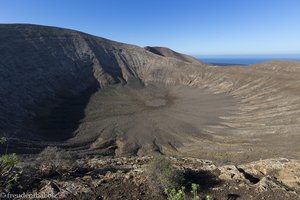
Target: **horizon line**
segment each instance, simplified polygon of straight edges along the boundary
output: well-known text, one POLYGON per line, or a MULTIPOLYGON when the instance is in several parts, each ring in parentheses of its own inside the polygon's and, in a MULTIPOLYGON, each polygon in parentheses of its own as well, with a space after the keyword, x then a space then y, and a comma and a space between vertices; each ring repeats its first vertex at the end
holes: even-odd
POLYGON ((201 57, 226 57, 230 58, 234 57, 247 58, 254 58, 252 57, 259 58, 293 58, 300 58, 300 53, 298 54, 285 54, 287 53, 279 54, 280 53, 272 54, 252 54, 248 53, 250 54, 188 54, 190 55, 196 57, 194 56, 201 57))

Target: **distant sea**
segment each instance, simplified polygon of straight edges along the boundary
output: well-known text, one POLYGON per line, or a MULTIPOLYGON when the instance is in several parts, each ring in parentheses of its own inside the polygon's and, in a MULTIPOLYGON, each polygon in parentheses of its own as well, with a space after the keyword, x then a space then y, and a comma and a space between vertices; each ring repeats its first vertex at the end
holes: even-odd
POLYGON ((225 66, 228 65, 247 65, 254 64, 262 62, 264 62, 272 60, 284 60, 299 61, 300 63, 300 56, 298 57, 288 58, 290 57, 208 57, 210 58, 205 57, 201 57, 197 56, 198 59, 204 62, 209 64, 225 66))

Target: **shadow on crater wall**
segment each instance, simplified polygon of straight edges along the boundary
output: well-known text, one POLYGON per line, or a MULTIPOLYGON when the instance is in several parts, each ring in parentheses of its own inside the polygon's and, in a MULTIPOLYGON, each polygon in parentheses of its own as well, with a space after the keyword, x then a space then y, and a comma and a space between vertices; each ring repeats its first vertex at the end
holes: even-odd
POLYGON ((98 87, 94 86, 86 90, 75 96, 69 97, 64 98, 61 104, 57 105, 48 115, 37 117, 34 121, 35 126, 37 127, 36 132, 41 136, 45 138, 45 140, 52 141, 60 141, 65 140, 71 138, 74 134, 79 125, 81 120, 85 117, 85 108, 88 103, 90 98, 98 89, 98 87))

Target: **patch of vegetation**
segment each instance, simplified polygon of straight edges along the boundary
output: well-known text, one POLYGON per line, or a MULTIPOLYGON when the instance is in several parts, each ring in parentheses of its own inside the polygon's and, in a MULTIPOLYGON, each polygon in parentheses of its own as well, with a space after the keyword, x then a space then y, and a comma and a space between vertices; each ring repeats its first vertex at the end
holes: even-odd
MULTIPOLYGON (((200 200, 199 189, 200 191, 200 185, 196 183, 191 183, 189 179, 185 179, 182 172, 173 167, 170 161, 166 157, 162 156, 155 156, 151 160, 147 169, 147 174, 150 188, 153 192, 160 193, 164 192, 168 200, 200 200), (190 192, 186 193, 186 186, 191 189, 190 192)), ((207 195, 203 198, 206 200, 213 200, 213 196, 207 195)))
POLYGON ((182 188, 178 190, 174 189, 165 189, 165 194, 167 195, 167 199, 170 200, 184 200, 185 198, 185 187, 180 187, 182 188))
MULTIPOLYGON (((16 166, 19 162, 19 160, 16 154, 14 153, 10 154, 5 154, 0 157, 0 191, 9 191, 12 187, 18 180, 20 175, 22 172, 22 168, 16 166)), ((6 142, 6 138, 2 137, 0 139, 0 144, 4 144, 6 142)))
POLYGON ((74 154, 71 153, 62 149, 60 149, 56 147, 46 147, 38 156, 36 165, 37 165, 39 169, 43 176, 50 176, 58 174, 61 175, 68 173, 76 168, 76 160, 74 154))
POLYGON ((168 159, 163 156, 155 156, 150 162, 148 167, 147 170, 147 174, 149 183, 149 187, 155 192, 161 193, 165 191, 171 191, 175 190, 175 192, 179 189, 181 189, 181 185, 183 184, 184 180, 183 176, 180 172, 180 171, 173 167, 171 163, 168 159))
MULTIPOLYGON (((199 197, 198 193, 200 186, 198 184, 192 183, 191 188, 191 196, 190 198, 186 198, 185 187, 182 186, 181 189, 178 190, 174 189, 165 189, 165 194, 167 195, 167 199, 170 200, 184 200, 189 199, 196 200, 200 200, 200 195, 199 197)), ((208 200, 213 200, 211 199, 205 199, 208 200)))
POLYGON ((210 195, 206 195, 205 200, 213 200, 214 198, 210 195))
POLYGON ((200 198, 198 194, 198 189, 199 191, 200 185, 198 184, 192 183, 191 188, 192 188, 191 192, 193 196, 194 200, 200 200, 200 198))

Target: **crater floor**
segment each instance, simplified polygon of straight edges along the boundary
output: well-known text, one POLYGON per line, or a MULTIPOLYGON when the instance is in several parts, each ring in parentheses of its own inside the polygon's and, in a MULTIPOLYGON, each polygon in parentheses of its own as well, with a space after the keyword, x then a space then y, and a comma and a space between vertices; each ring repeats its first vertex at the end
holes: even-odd
POLYGON ((88 92, 75 97, 66 99, 48 115, 35 122, 40 128, 36 131, 49 139, 51 143, 57 141, 59 145, 67 146, 84 153, 92 152, 107 155, 146 155, 157 153, 198 157, 215 160, 222 163, 241 162, 247 162, 263 158, 278 157, 296 157, 299 151, 297 134, 293 140, 281 134, 269 134, 262 132, 257 135, 255 128, 252 135, 248 127, 246 132, 241 131, 230 124, 232 119, 241 118, 240 107, 242 100, 229 94, 219 93, 207 88, 200 88, 196 86, 187 86, 176 84, 148 83, 146 84, 118 84, 94 91, 92 95, 88 92))
MULTIPOLYGON (((178 85, 148 84, 147 86, 131 87, 130 84, 125 86, 119 85, 114 85, 98 91, 91 96, 87 105, 84 111, 84 116, 80 120, 77 128, 74 133, 76 136, 68 140, 69 143, 87 143, 91 142, 90 149, 102 149, 107 148, 112 145, 116 145, 117 149, 117 153, 126 154, 145 154, 154 151, 165 153, 171 151, 176 151, 184 142, 188 142, 196 138, 210 138, 211 134, 206 129, 211 126, 222 126, 222 121, 221 116, 228 116, 235 108, 235 98, 224 94, 214 94, 211 90, 178 85)), ((55 112, 55 116, 51 116, 51 118, 68 118, 74 111, 78 104, 66 104, 68 108, 63 107, 55 112)), ((52 123, 50 127, 55 127, 52 123)), ((68 125, 74 123, 65 123, 68 125)), ((68 130, 68 127, 63 128, 68 130)), ((58 130, 52 130, 57 132, 58 130)))

